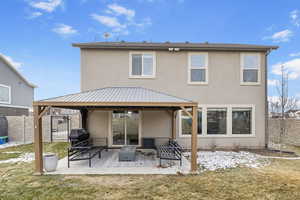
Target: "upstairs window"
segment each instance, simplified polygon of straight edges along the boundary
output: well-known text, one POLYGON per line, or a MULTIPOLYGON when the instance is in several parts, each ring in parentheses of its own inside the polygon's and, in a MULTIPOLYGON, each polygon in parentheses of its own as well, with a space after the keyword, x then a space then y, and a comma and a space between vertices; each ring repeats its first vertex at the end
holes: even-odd
POLYGON ((6 104, 10 104, 11 102, 10 87, 5 85, 1 85, 0 83, 0 103, 6 104))
POLYGON ((154 78, 155 76, 155 54, 153 53, 131 53, 130 56, 130 72, 129 76, 132 78, 154 78))
POLYGON ((191 84, 207 84, 208 82, 208 54, 206 53, 191 53, 190 55, 189 53, 188 70, 188 83, 191 84))
POLYGON ((259 84, 260 82, 260 54, 256 53, 244 53, 246 54, 241 54, 241 83, 244 84, 259 84))

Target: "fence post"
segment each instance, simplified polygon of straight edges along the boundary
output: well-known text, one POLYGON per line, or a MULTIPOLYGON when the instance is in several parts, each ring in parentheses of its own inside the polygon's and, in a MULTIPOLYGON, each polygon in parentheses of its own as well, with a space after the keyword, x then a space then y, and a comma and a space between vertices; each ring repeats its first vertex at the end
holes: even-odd
POLYGON ((26 124, 25 120, 25 116, 23 116, 23 142, 25 145, 26 141, 26 134, 25 133, 26 126, 25 122, 26 124))

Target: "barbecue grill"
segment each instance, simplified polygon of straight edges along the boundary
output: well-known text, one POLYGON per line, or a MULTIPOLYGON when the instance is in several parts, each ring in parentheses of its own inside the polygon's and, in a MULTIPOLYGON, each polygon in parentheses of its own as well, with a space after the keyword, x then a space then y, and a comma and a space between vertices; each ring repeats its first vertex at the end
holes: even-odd
POLYGON ((89 139, 89 133, 84 129, 72 129, 70 133, 69 138, 70 141, 72 146, 82 141, 89 139))

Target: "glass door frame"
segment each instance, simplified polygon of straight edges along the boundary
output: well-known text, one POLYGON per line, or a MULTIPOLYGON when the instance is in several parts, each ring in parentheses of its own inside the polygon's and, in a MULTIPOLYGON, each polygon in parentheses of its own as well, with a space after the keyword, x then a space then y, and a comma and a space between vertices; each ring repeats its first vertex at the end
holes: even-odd
MULTIPOLYGON (((113 115, 113 111, 118 111, 117 108, 116 110, 110 111, 108 113, 109 117, 108 115, 109 128, 108 141, 110 147, 118 147, 129 146, 126 144, 127 142, 126 140, 127 138, 126 128, 125 129, 125 144, 123 145, 114 145, 113 142, 113 129, 112 125, 113 115)), ((141 147, 141 142, 142 118, 142 114, 141 110, 137 110, 129 109, 127 110, 121 110, 124 111, 138 111, 139 116, 138 125, 138 145, 129 145, 132 146, 141 147)), ((125 123, 125 128, 126 126, 126 124, 125 123)))

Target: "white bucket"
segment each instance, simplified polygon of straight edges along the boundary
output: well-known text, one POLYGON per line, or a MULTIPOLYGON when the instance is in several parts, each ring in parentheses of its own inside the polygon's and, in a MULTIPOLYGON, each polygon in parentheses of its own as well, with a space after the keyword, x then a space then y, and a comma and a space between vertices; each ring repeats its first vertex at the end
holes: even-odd
POLYGON ((43 157, 44 169, 48 172, 52 172, 56 170, 58 162, 58 158, 56 154, 50 153, 52 154, 45 154, 43 157))

